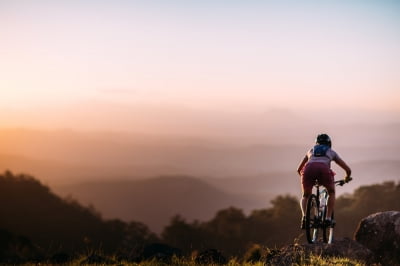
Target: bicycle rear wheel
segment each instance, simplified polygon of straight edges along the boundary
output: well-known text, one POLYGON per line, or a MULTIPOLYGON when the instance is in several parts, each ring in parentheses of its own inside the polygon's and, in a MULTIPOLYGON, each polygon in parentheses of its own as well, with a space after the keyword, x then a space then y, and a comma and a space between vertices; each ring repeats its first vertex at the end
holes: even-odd
POLYGON ((326 226, 325 222, 326 218, 327 209, 328 195, 327 191, 323 191, 320 195, 320 212, 322 231, 322 238, 324 243, 328 243, 331 231, 331 228, 326 226))
POLYGON ((325 219, 327 210, 327 206, 323 206, 321 211, 322 217, 322 231, 323 241, 324 243, 328 243, 330 231, 330 227, 327 227, 325 224, 325 219))
POLYGON ((313 193, 308 200, 307 202, 306 215, 306 233, 307 241, 310 243, 314 243, 317 241, 318 237, 318 233, 320 225, 320 222, 318 205, 317 201, 319 200, 317 198, 313 193))

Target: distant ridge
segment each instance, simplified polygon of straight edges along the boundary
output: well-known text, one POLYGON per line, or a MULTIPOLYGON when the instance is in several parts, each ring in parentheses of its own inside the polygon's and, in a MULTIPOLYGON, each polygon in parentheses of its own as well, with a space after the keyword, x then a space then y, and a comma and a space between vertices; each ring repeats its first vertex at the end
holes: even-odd
POLYGON ((163 227, 167 225, 172 217, 179 214, 190 220, 196 219, 201 220, 210 219, 218 210, 232 206, 256 205, 256 203, 245 197, 227 193, 199 179, 185 176, 164 176, 149 179, 135 180, 96 181, 60 187, 58 191, 63 194, 70 194, 81 202, 95 205, 101 212, 105 218, 120 218, 127 221, 132 220, 136 220, 144 223, 150 227, 154 232, 160 232, 163 227))

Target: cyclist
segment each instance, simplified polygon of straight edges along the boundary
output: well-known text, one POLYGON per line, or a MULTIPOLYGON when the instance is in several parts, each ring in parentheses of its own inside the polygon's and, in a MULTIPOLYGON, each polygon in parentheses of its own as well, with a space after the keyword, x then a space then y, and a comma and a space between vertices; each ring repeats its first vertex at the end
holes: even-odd
POLYGON ((336 162, 339 166, 345 170, 346 174, 344 181, 347 182, 351 180, 351 169, 339 156, 331 147, 332 143, 330 137, 326 134, 319 134, 316 139, 316 145, 308 151, 300 163, 297 170, 298 174, 301 176, 302 190, 302 197, 300 203, 302 214, 301 228, 305 229, 305 213, 307 201, 309 197, 312 193, 312 189, 315 183, 315 180, 318 180, 319 184, 325 187, 329 194, 329 198, 327 206, 326 223, 326 227, 335 224, 331 219, 335 203, 335 192, 334 177, 335 173, 330 168, 331 161, 336 162))

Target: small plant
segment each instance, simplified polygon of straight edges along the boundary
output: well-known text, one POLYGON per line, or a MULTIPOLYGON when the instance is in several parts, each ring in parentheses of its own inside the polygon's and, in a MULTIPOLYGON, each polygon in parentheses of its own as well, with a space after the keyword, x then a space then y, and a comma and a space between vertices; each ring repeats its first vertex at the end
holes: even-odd
POLYGON ((245 253, 244 258, 244 262, 248 262, 253 263, 261 261, 263 256, 263 251, 261 246, 257 244, 255 244, 245 253))

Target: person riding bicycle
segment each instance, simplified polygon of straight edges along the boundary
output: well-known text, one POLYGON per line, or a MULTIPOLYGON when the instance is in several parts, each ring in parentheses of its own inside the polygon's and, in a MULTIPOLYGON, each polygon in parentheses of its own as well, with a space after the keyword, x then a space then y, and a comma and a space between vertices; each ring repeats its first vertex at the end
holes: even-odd
POLYGON ((348 182, 351 180, 351 170, 350 168, 331 147, 332 145, 331 138, 326 134, 319 134, 316 139, 316 145, 308 151, 300 163, 297 169, 298 174, 301 176, 302 192, 302 198, 300 202, 301 211, 303 216, 301 222, 301 228, 305 229, 305 214, 307 201, 312 193, 312 189, 317 179, 318 183, 326 188, 329 194, 328 205, 327 203, 326 226, 330 226, 334 223, 331 219, 335 203, 335 196, 334 173, 330 167, 332 161, 336 162, 347 173, 343 181, 348 182))

